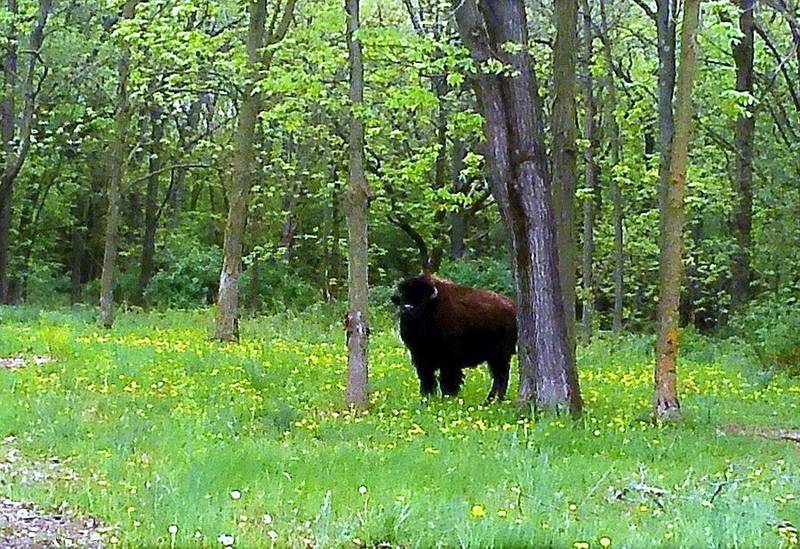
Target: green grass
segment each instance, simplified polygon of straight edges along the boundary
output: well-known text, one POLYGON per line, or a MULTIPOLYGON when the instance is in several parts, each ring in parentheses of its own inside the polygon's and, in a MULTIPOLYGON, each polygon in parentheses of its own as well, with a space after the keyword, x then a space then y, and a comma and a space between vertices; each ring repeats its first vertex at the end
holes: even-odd
POLYGON ((798 382, 778 375, 766 382, 737 343, 715 343, 691 335, 686 340, 680 374, 685 420, 676 426, 657 427, 643 420, 649 410, 652 358, 650 339, 632 336, 615 349, 602 340, 580 353, 580 371, 587 412, 579 422, 555 418, 536 421, 524 417, 508 402, 484 408, 481 404, 490 383, 485 369, 470 371, 461 398, 420 403, 414 372, 388 315, 377 318, 371 342, 372 409, 362 417, 341 411, 345 363, 340 311, 321 309, 245 322, 240 346, 210 343, 211 313, 122 314, 112 332, 97 328, 89 311, 41 312, 29 309, 0 309, 0 357, 49 355, 53 362, 16 371, 0 371, 0 438, 13 434, 26 459, 69 458, 80 479, 25 484, 0 482, 0 495, 54 506, 63 501, 114 524, 120 545, 218 546, 219 534, 235 535, 238 546, 270 546, 272 530, 275 546, 343 546, 370 545, 504 547, 535 546, 571 547, 578 541, 597 548, 604 536, 616 547, 682 546, 773 547, 791 543, 777 525, 784 520, 800 526, 800 453, 789 443, 725 434, 719 427, 727 423, 788 427, 800 425, 798 382), (173 540, 167 529, 173 524, 179 527, 173 540))

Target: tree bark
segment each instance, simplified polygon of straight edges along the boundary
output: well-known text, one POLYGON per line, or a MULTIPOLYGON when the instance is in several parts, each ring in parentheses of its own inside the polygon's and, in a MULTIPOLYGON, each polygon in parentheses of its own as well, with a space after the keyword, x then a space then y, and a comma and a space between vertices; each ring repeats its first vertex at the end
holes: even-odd
POLYGON ((606 14, 606 0, 600 0, 601 24, 601 32, 603 37, 604 55, 607 73, 606 78, 609 133, 610 157, 610 192, 613 210, 614 238, 614 308, 612 326, 613 334, 620 335, 622 330, 624 298, 624 244, 623 221, 623 201, 620 185, 615 170, 621 159, 621 150, 620 131, 616 116, 617 108, 617 100, 611 37, 606 14))
MULTIPOLYGON (((261 76, 270 66, 273 54, 272 50, 262 51, 265 45, 275 45, 284 38, 292 20, 296 0, 288 0, 283 9, 279 24, 268 33, 265 27, 267 16, 267 0, 257 0, 250 3, 249 26, 247 38, 248 77, 243 89, 243 94, 234 141, 234 153, 232 171, 228 192, 228 210, 223 249, 223 265, 221 269, 214 338, 221 341, 239 341, 239 280, 241 272, 242 247, 247 211, 247 199, 252 186, 254 155, 254 137, 256 124, 262 108, 262 98, 257 86, 261 76)), ((278 22, 278 14, 273 12, 271 21, 278 22)))
POLYGON ((554 93, 553 116, 553 203, 558 231, 559 271, 569 341, 571 346, 575 347, 576 253, 574 218, 574 209, 577 176, 576 171, 576 137, 577 133, 576 116, 576 66, 578 7, 578 0, 554 0, 556 34, 553 63, 553 83, 554 93))
POLYGON ((163 110, 154 103, 149 110, 149 117, 151 133, 151 138, 149 156, 149 176, 147 180, 147 186, 145 204, 145 216, 139 277, 134 300, 141 305, 144 301, 144 292, 153 275, 159 207, 158 201, 164 130, 161 118, 163 110))
POLYGON ((348 376, 345 399, 347 405, 358 410, 365 410, 369 404, 368 381, 368 225, 369 191, 366 180, 364 162, 364 147, 365 135, 364 124, 359 111, 364 101, 364 73, 361 43, 357 36, 360 26, 360 0, 346 0, 347 22, 347 38, 349 54, 350 86, 349 175, 346 196, 348 232, 348 263, 349 267, 348 288, 349 303, 345 323, 348 353, 348 376))
MULTIPOLYGON (((746 112, 739 114, 736 121, 734 143, 736 150, 736 166, 734 182, 734 188, 736 195, 733 218, 733 228, 736 241, 736 249, 733 256, 731 297, 733 307, 738 308, 749 301, 751 294, 751 276, 750 256, 752 244, 753 190, 753 160, 756 111, 749 105, 746 112)), ((736 91, 753 94, 754 34, 754 12, 755 0, 738 0, 740 11, 739 23, 742 37, 733 47, 733 56, 736 67, 736 91)))
MULTIPOLYGON (((14 183, 26 160, 30 148, 33 119, 37 104, 38 88, 41 84, 36 82, 35 76, 37 63, 45 37, 44 30, 51 12, 53 0, 40 0, 37 18, 31 31, 28 41, 28 59, 21 91, 23 99, 23 108, 17 129, 15 95, 17 91, 18 65, 18 36, 15 23, 9 25, 9 30, 6 36, 6 53, 3 62, 4 81, 6 93, 0 105, 0 133, 4 160, 0 177, 0 303, 6 302, 9 297, 9 255, 13 192, 14 183)), ((6 9, 13 18, 19 14, 18 0, 7 0, 6 9)))
POLYGON ((79 196, 74 202, 72 208, 72 216, 74 220, 71 230, 70 266, 71 274, 70 301, 72 305, 81 301, 82 295, 82 284, 84 275, 83 268, 85 257, 85 252, 87 247, 88 229, 86 222, 89 211, 91 201, 91 197, 81 192, 79 196))
POLYGON ((453 0, 461 37, 479 68, 475 86, 485 121, 488 165, 492 190, 509 233, 517 301, 517 313, 520 360, 520 390, 518 402, 523 405, 533 404, 538 411, 569 411, 578 414, 582 405, 572 350, 569 342, 558 271, 556 224, 544 150, 542 114, 532 62, 524 46, 528 43, 526 14, 522 0, 481 1, 479 9, 474 0, 453 0), (513 75, 482 70, 494 58, 511 67, 513 75))
MULTIPOLYGON (((661 193, 669 187, 670 179, 671 150, 674 125, 673 97, 674 95, 676 66, 675 53, 676 38, 675 15, 678 0, 657 0, 657 6, 656 21, 659 65, 658 70, 658 106, 660 155, 659 164, 659 188, 661 193)), ((664 201, 664 196, 660 195, 660 202, 664 201)))
POLYGON ((679 336, 678 332, 680 292, 684 268, 682 255, 684 216, 684 193, 692 117, 692 92, 698 52, 697 39, 699 24, 700 0, 685 0, 681 36, 681 59, 677 85, 675 125, 675 131, 672 145, 669 184, 662 190, 660 251, 660 264, 659 268, 660 290, 658 309, 658 336, 656 353, 654 409, 655 416, 661 421, 680 417, 680 406, 677 393, 677 367, 679 336))
MULTIPOLYGON (((460 207, 450 214, 450 255, 452 259, 458 260, 462 259, 465 253, 465 242, 468 224, 468 212, 466 208, 460 207)), ((453 190, 457 193, 464 193, 467 189, 467 183, 462 175, 467 151, 462 140, 455 138, 453 146, 452 159, 453 174, 452 172, 453 190)))
MULTIPOLYGON (((114 134, 110 149, 110 177, 107 197, 108 207, 101 279, 99 323, 106 328, 112 328, 114 320, 114 291, 118 233, 121 214, 120 210, 122 185, 129 146, 127 140, 130 121, 130 106, 128 92, 128 85, 130 74, 130 52, 127 46, 123 44, 120 51, 117 69, 117 86, 114 122, 114 134)), ((140 0, 128 0, 123 7, 122 19, 131 19, 140 0)))
POLYGON ((583 78, 583 94, 585 111, 584 124, 585 139, 588 143, 584 151, 585 179, 586 188, 589 192, 583 203, 583 234, 582 267, 583 298, 582 313, 582 341, 585 346, 589 344, 592 333, 593 311, 595 299, 593 265, 594 250, 595 200, 598 191, 597 180, 597 168, 594 156, 597 145, 595 111, 596 113, 591 65, 593 54, 593 35, 591 15, 588 1, 583 0, 582 4, 583 50, 582 62, 583 78))

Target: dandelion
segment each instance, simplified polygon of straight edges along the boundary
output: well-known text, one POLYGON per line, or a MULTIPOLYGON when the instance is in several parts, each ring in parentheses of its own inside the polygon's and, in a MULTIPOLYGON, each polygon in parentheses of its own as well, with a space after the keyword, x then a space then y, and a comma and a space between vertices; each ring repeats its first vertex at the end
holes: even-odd
POLYGON ((271 524, 273 520, 270 514, 264 514, 262 518, 262 522, 266 525, 267 525, 271 524))
POLYGON ((115 536, 111 536, 110 540, 108 541, 112 544, 117 544, 119 543, 119 539, 115 536))
POLYGON ((506 510, 501 508, 496 511, 497 516, 501 518, 506 518, 507 516, 507 512, 506 510))
POLYGON ((599 543, 603 548, 607 548, 610 547, 612 542, 610 538, 606 536, 604 536, 599 539, 599 543))
POLYGON ((486 516, 486 510, 484 505, 480 504, 474 504, 471 508, 470 513, 472 517, 477 518, 482 518, 486 516))
POLYGON ((177 525, 173 524, 171 525, 169 525, 168 530, 169 533, 174 536, 178 531, 178 529, 177 525))
POLYGON ((577 541, 572 545, 577 549, 589 549, 590 546, 588 542, 582 541, 577 541))
POLYGON ((217 539, 222 545, 226 547, 230 547, 234 545, 235 541, 235 537, 233 535, 225 534, 221 534, 217 539))
POLYGON ((368 490, 366 486, 362 485, 361 485, 358 490, 361 495, 366 494, 368 490))
POLYGON ((568 506, 569 511, 574 512, 576 512, 578 508, 576 504, 574 503, 570 503, 568 506))
POLYGON ((273 542, 276 541, 279 536, 277 532, 274 530, 269 530, 268 535, 273 542))
POLYGON ((233 490, 230 492, 230 496, 233 500, 237 500, 241 499, 242 495, 240 491, 238 490, 233 490))

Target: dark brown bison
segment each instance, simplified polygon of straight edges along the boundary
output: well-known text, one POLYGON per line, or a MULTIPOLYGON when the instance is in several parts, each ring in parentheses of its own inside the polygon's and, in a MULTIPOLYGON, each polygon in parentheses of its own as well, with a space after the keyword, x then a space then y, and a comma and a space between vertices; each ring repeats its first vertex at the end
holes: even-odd
POLYGON ((449 280, 425 274, 401 281, 392 300, 399 308, 401 337, 409 351, 420 381, 420 392, 424 397, 436 392, 437 379, 435 373, 439 371, 438 382, 443 395, 457 395, 464 380, 463 370, 486 362, 494 380, 486 401, 504 398, 508 385, 511 358, 515 352, 517 337, 515 305, 509 298, 491 291, 467 288, 449 280))

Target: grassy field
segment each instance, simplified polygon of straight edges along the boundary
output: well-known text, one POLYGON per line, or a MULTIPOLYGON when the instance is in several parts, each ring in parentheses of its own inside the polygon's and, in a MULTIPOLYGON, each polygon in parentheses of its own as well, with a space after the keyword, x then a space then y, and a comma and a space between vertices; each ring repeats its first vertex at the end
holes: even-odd
POLYGON ((725 433, 724 424, 790 427, 799 425, 800 382, 780 376, 768 377, 754 368, 741 345, 687 336, 680 374, 685 420, 678 426, 656 427, 646 421, 651 389, 651 340, 632 336, 614 349, 603 340, 580 352, 579 364, 587 412, 581 420, 526 418, 508 402, 482 407, 489 382, 485 369, 470 371, 461 398, 420 403, 414 372, 388 315, 376 320, 371 345, 372 410, 358 417, 341 410, 345 362, 340 312, 323 309, 244 322, 241 345, 210 343, 211 312, 124 313, 110 333, 98 329, 88 311, 40 312, 29 309, 0 309, 0 358, 47 356, 52 361, 19 369, 0 369, 0 439, 14 435, 14 445, 31 464, 58 457, 78 474, 36 482, 0 481, 0 496, 52 506, 63 502, 116 526, 112 541, 122 546, 220 546, 219 535, 234 536, 236 546, 362 546, 579 547, 773 547, 797 543, 786 523, 800 526, 800 450, 791 443, 725 433))

